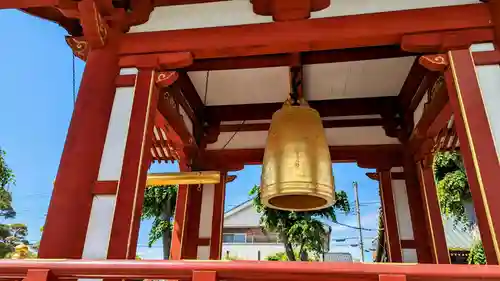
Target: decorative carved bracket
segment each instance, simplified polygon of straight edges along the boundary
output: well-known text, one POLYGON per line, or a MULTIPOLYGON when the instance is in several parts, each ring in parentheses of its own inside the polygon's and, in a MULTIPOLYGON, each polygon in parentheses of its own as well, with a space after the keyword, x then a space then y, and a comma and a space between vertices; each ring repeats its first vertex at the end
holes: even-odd
POLYGON ((272 16, 275 21, 286 21, 306 19, 310 17, 311 12, 319 11, 324 9, 330 6, 330 0, 251 0, 253 7, 253 12, 259 15, 272 16))
MULTIPOLYGON (((109 27, 108 26, 100 12, 96 3, 94 0, 83 0, 78 3, 78 8, 80 16, 80 20, 85 38, 91 47, 96 49, 105 46, 109 27)), ((98 2, 104 2, 103 0, 98 2)))
POLYGON ((68 45, 72 50, 74 55, 84 61, 86 61, 90 48, 88 43, 85 39, 84 37, 79 37, 67 36, 66 35, 65 40, 68 45))
POLYGON ((178 79, 179 75, 177 72, 173 71, 168 71, 164 72, 158 72, 156 76, 155 81, 156 85, 161 88, 168 87, 172 85, 178 79))
POLYGON ((431 71, 437 71, 442 72, 448 67, 449 63, 448 56, 445 54, 437 54, 435 55, 425 55, 420 57, 419 59, 419 63, 426 68, 431 71))
POLYGON ((379 175, 379 173, 368 172, 367 174, 366 172, 366 176, 371 179, 377 181, 379 181, 380 180, 379 175))

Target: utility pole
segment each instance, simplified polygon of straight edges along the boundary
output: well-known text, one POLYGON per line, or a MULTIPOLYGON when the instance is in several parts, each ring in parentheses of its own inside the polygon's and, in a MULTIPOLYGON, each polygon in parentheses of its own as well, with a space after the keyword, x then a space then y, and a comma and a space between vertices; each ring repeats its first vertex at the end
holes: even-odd
POLYGON ((355 197, 355 205, 358 224, 359 236, 359 241, 361 256, 361 261, 364 262, 364 252, 363 237, 361 225, 360 208, 359 204, 358 189, 358 184, 357 182, 353 182, 354 193, 355 197))

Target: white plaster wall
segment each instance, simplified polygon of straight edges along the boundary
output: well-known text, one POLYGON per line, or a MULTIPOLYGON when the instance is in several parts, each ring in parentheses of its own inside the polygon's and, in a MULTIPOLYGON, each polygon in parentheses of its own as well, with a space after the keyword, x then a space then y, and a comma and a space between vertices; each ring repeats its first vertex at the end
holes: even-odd
MULTIPOLYGON (((236 25, 262 23, 272 22, 272 17, 268 16, 262 16, 254 14, 249 0, 233 0, 210 3, 157 7, 152 13, 148 21, 142 25, 131 27, 130 33, 172 30, 236 25)), ((402 0, 358 0, 354 1, 350 0, 334 0, 329 7, 321 11, 311 13, 311 18, 319 18, 362 14, 411 9, 467 4, 481 2, 478 0, 420 0, 416 1, 402 0)))
POLYGON ((321 11, 315 12, 312 13, 311 18, 319 18, 340 16, 373 13, 406 10, 444 6, 461 5, 481 2, 478 0, 402 0, 358 0, 354 1, 350 0, 334 0, 329 7, 321 11))
POLYGON ((200 260, 209 260, 210 254, 210 246, 198 246, 197 249, 197 259, 200 260))
POLYGON ((231 257, 236 257, 243 260, 258 260, 258 252, 260 251, 261 260, 265 260, 267 256, 273 255, 279 252, 284 252, 284 248, 283 244, 223 244, 222 248, 222 252, 221 256, 225 257, 228 250, 231 257))
MULTIPOLYGON (((414 236, 411 218, 410 214, 410 210, 408 201, 411 200, 408 196, 407 193, 405 180, 397 180, 393 179, 392 182, 393 193, 395 205, 398 227, 399 235, 401 240, 413 240, 414 236)), ((391 168, 391 172, 402 172, 404 168, 400 167, 396 167, 392 169, 391 168)))
MULTIPOLYGON (((484 104, 490 127, 493 137, 498 157, 500 158, 500 110, 497 109, 500 104, 500 66, 497 64, 492 65, 476 66, 476 72, 484 104)), ((494 46, 491 42, 486 44, 479 44, 471 47, 472 50, 481 51, 489 51, 494 50, 494 46)))
POLYGON ((402 254, 403 262, 406 263, 418 263, 418 258, 417 254, 416 249, 402 249, 402 254))
POLYGON ((113 220, 116 197, 115 195, 98 195, 93 198, 91 211, 82 257, 84 259, 106 259, 108 250, 112 224, 113 220))
POLYGON ((107 133, 99 171, 98 178, 99 181, 114 180, 120 180, 122 166, 129 126, 134 95, 134 87, 120 87, 122 88, 117 88, 112 109, 107 133))
POLYGON ((215 188, 214 184, 206 184, 202 186, 203 190, 202 195, 201 212, 200 217, 199 238, 210 238, 212 229, 213 212, 214 202, 214 194, 215 188))
POLYGON ((130 32, 134 33, 139 32, 147 32, 165 30, 173 30, 210 27, 258 23, 272 22, 272 17, 268 16, 260 16, 253 13, 252 6, 248 0, 237 0, 235 1, 225 1, 210 3, 159 7, 155 8, 147 22, 141 25, 132 27, 130 32))

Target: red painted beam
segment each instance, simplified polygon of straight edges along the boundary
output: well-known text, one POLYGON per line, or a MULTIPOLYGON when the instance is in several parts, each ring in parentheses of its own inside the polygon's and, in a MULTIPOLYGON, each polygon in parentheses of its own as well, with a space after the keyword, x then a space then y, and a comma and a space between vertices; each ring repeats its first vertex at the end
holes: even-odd
MULTIPOLYGON (((363 119, 356 119, 334 120, 323 120, 323 128, 330 128, 353 127, 380 126, 381 126, 385 123, 382 118, 367 118, 363 119)), ((253 131, 268 131, 271 123, 246 123, 244 124, 231 124, 226 125, 224 124, 220 125, 220 132, 230 132, 253 131)))
POLYGON ((47 7, 54 6, 59 4, 60 0, 4 0, 0 1, 0 9, 19 9, 30 8, 43 7, 47 7))
POLYGON ((475 65, 477 66, 486 65, 496 64, 500 64, 500 50, 496 49, 498 50, 491 51, 487 51, 477 52, 472 53, 475 65))
POLYGON ((435 32, 474 28, 492 28, 491 17, 487 4, 466 5, 421 9, 359 15, 297 21, 208 28, 140 33, 131 33, 124 35, 120 51, 120 55, 140 54, 160 52, 169 52, 190 51, 195 59, 202 59, 300 52, 319 50, 354 48, 364 46, 378 46, 399 44, 403 35, 422 32, 435 32))
MULTIPOLYGON (((358 165, 375 167, 386 166, 392 167, 402 165, 402 145, 364 145, 362 146, 331 146, 330 151, 332 162, 358 162, 358 165)), ((233 169, 245 165, 262 164, 264 149, 226 149, 222 150, 206 150, 203 155, 203 161, 206 165, 205 169, 220 169, 229 168, 233 169)))
MULTIPOLYGON (((318 111, 321 117, 362 115, 381 114, 393 110, 397 104, 397 97, 376 97, 372 98, 357 98, 313 101, 309 101, 309 105, 318 111)), ((283 103, 266 103, 262 104, 231 105, 211 106, 205 107, 206 116, 211 120, 228 121, 255 120, 266 120, 271 119, 273 113, 282 107, 283 103)))

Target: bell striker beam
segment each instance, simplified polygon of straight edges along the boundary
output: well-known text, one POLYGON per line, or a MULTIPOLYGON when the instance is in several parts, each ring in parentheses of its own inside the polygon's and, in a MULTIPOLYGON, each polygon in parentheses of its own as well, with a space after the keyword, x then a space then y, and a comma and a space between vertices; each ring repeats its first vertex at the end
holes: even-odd
MULTIPOLYGON (((109 30, 106 45, 101 48, 92 49, 89 54, 67 136, 49 207, 39 252, 39 258, 82 258, 86 241, 87 227, 91 218, 91 210, 95 201, 100 201, 100 195, 93 194, 94 187, 103 183, 99 176, 102 162, 106 136, 108 130, 112 108, 115 97, 115 78, 119 72, 117 48, 120 42, 120 36, 115 30, 109 30), (66 245, 58 248, 54 245, 66 245)), ((112 206, 101 206, 105 209, 112 206)), ((102 246, 107 248, 107 244, 102 246)))
POLYGON ((487 63, 483 61, 482 65, 476 67, 472 52, 476 51, 499 52, 490 42, 489 44, 474 45, 469 49, 456 50, 448 52, 449 67, 445 73, 446 82, 448 87, 450 102, 456 121, 456 128, 460 141, 461 150, 473 199, 474 205, 488 264, 500 264, 500 206, 496 203, 499 199, 497 189, 500 170, 499 157, 500 153, 500 127, 498 111, 495 107, 500 102, 498 94, 498 81, 500 81, 500 68, 497 62, 487 63))

